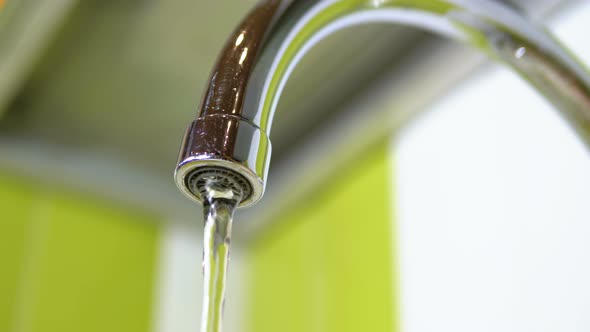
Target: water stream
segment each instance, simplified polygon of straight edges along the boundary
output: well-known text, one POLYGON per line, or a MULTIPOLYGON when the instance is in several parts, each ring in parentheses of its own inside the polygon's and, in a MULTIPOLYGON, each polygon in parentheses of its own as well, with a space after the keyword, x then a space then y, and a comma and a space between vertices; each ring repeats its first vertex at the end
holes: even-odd
POLYGON ((204 284, 203 304, 201 326, 201 332, 222 332, 222 323, 228 263, 229 263, 230 240, 234 211, 242 198, 241 193, 237 193, 233 190, 216 185, 212 180, 205 185, 204 202, 204 213, 205 217, 203 262, 204 284))

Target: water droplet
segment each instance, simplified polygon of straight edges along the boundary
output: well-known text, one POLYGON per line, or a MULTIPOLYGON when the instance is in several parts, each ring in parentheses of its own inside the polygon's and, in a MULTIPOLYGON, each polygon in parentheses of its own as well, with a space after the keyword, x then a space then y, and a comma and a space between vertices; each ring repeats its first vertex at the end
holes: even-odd
POLYGON ((526 53, 526 48, 524 47, 519 47, 515 52, 515 57, 519 59, 523 57, 526 53))

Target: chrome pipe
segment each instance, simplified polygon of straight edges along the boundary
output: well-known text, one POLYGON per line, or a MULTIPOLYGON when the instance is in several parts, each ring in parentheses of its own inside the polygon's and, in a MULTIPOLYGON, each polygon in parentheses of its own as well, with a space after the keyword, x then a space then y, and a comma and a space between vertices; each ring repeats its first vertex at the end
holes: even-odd
POLYGON ((434 32, 469 45, 483 52, 493 59, 510 66, 558 108, 586 143, 590 145, 590 77, 583 66, 539 25, 511 8, 492 0, 435 0, 431 1, 397 0, 266 0, 260 2, 246 17, 232 34, 224 47, 214 68, 196 119, 188 128, 183 141, 175 174, 176 184, 186 196, 196 201, 201 201, 200 190, 193 179, 204 173, 231 174, 232 183, 242 183, 249 194, 239 206, 252 205, 261 198, 265 188, 271 154, 270 134, 273 117, 281 94, 289 76, 299 61, 315 44, 336 31, 355 25, 386 22, 412 26, 434 32))

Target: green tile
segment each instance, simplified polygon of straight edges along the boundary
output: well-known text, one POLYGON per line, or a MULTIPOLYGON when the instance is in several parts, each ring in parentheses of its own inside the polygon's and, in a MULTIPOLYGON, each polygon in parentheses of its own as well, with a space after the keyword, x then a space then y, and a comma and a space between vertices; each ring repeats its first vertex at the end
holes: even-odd
POLYGON ((11 331, 14 326, 19 304, 18 300, 22 287, 21 281, 25 266, 24 264, 26 252, 25 248, 27 236, 30 227, 32 196, 31 192, 16 183, 4 177, 0 177, 0 331, 11 331))
POLYGON ((76 331, 143 332, 151 330, 154 295, 156 254, 160 224, 150 217, 102 203, 98 200, 68 193, 44 192, 37 188, 33 192, 25 182, 0 177, 0 201, 2 205, 0 212, 0 261, 2 265, 0 276, 0 331, 15 332, 72 332, 76 331))
POLYGON ((390 187, 390 167, 386 149, 381 146, 366 154, 365 159, 353 166, 346 168, 325 183, 315 197, 297 203, 277 221, 275 226, 260 237, 252 251, 252 286, 250 290, 251 308, 249 315, 251 321, 250 330, 258 332, 271 331, 356 331, 392 331, 397 328, 393 270, 395 262, 392 253, 392 227, 390 187))
POLYGON ((90 332, 108 331, 113 332, 148 331, 150 327, 153 296, 157 231, 156 224, 124 212, 69 198, 59 197, 52 199, 53 207, 48 225, 43 226, 45 232, 40 240, 43 251, 38 253, 39 259, 35 280, 31 286, 35 291, 35 299, 31 306, 30 331, 49 332, 81 331, 90 332))

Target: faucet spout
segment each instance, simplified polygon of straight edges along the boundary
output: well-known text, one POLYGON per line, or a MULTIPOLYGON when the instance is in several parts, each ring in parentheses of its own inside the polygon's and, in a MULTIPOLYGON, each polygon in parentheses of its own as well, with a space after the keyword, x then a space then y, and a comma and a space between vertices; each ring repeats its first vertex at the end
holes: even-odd
POLYGON ((248 193, 239 206, 248 206, 259 200, 264 193, 271 153, 270 134, 272 122, 279 98, 292 71, 303 56, 318 42, 338 30, 355 25, 386 22, 412 26, 434 32, 469 45, 514 69, 553 104, 577 131, 586 144, 590 144, 590 77, 585 68, 543 29, 511 8, 492 0, 437 0, 429 1, 407 0, 263 0, 249 13, 234 31, 225 45, 213 70, 196 119, 188 128, 183 141, 175 174, 176 184, 185 195, 196 201, 202 201, 200 185, 207 176, 216 177, 235 186, 243 186, 242 191, 248 193))

